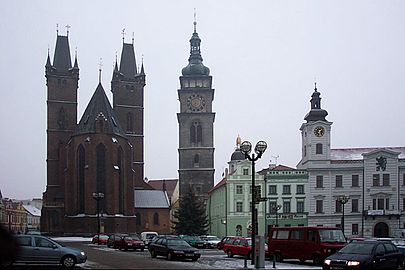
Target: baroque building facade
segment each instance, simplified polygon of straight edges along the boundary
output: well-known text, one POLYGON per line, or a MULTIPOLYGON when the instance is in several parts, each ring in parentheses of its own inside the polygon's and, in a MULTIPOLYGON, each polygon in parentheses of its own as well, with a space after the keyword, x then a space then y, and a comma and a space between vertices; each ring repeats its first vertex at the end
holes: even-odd
POLYGON ((133 42, 129 44, 124 42, 119 67, 116 61, 111 84, 111 90, 113 94, 113 106, 110 104, 100 80, 96 89, 79 122, 77 116, 79 70, 77 56, 72 67, 68 36, 57 35, 55 50, 52 65, 49 53, 45 68, 47 91, 47 185, 44 193, 41 220, 41 231, 51 234, 76 233, 93 233, 97 231, 98 219, 101 214, 101 230, 107 233, 135 231, 134 204, 134 187, 144 188, 146 185, 143 180, 143 96, 145 81, 143 63, 139 71, 136 64, 133 42))
POLYGON ((343 230, 346 236, 384 237, 393 236, 405 227, 405 147, 351 148, 335 149, 331 148, 332 122, 326 121, 327 111, 321 108, 321 97, 315 85, 311 100, 311 109, 305 117, 306 122, 301 125, 302 153, 301 161, 297 164, 297 168, 307 170, 309 179, 308 194, 309 207, 308 220, 308 226, 344 226, 343 230))
POLYGON ((203 61, 200 48, 201 40, 196 30, 196 22, 194 22, 194 31, 190 40, 190 56, 188 60, 188 65, 182 69, 182 76, 180 76, 180 89, 178 89, 178 99, 180 103, 180 111, 177 116, 179 127, 179 167, 178 171, 179 177, 179 193, 181 197, 192 187, 197 195, 201 196, 206 200, 208 192, 214 185, 214 148, 213 141, 214 133, 213 126, 215 118, 215 114, 212 109, 212 104, 214 97, 214 89, 212 89, 212 79, 209 68, 203 65, 203 61))

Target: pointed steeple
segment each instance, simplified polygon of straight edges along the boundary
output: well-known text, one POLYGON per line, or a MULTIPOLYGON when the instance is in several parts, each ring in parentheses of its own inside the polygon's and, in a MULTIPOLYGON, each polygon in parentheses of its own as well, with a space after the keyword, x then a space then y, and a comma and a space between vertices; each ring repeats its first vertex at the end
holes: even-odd
POLYGON ((78 65, 77 54, 77 49, 75 52, 75 57, 73 69, 77 69, 78 70, 79 69, 78 65))
POLYGON ((62 36, 58 35, 57 38, 54 55, 53 61, 53 65, 57 72, 67 72, 72 67, 71 62, 70 48, 69 45, 68 36, 62 36))
POLYGON ((50 57, 49 49, 48 47, 48 52, 47 59, 45 67, 48 68, 52 67, 50 57))
POLYGON ((140 73, 141 75, 145 75, 144 69, 143 56, 142 58, 141 69, 140 73))
POLYGON ((326 118, 325 118, 328 114, 329 113, 325 110, 321 108, 321 101, 320 92, 317 91, 317 87, 315 82, 315 86, 314 91, 311 97, 310 104, 311 102, 311 108, 310 112, 306 115, 304 119, 308 122, 321 120, 326 121, 326 118))
POLYGON ((137 73, 136 61, 135 57, 134 46, 133 44, 123 43, 120 66, 119 67, 119 72, 126 78, 134 78, 137 73))
POLYGON ((203 65, 203 57, 202 59, 200 48, 201 40, 196 30, 196 27, 197 23, 195 19, 194 22, 194 31, 190 40, 190 55, 189 60, 188 58, 189 63, 186 67, 182 69, 182 75, 184 76, 201 75, 206 75, 208 76, 210 72, 209 68, 203 65))
POLYGON ((109 101, 106 95, 101 83, 99 83, 78 125, 75 134, 96 133, 96 120, 102 115, 104 118, 106 123, 105 126, 107 133, 117 134, 125 137, 125 133, 118 122, 118 118, 113 110, 109 101))

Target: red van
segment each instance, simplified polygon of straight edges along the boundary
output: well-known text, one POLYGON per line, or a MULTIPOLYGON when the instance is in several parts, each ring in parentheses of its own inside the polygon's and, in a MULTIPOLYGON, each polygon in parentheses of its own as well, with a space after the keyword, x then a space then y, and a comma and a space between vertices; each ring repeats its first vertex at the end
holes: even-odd
POLYGON ((313 260, 314 264, 318 265, 322 265, 326 257, 334 253, 346 245, 346 240, 340 228, 324 227, 272 227, 269 233, 268 244, 269 254, 275 256, 276 260, 281 262, 284 259, 298 259, 302 262, 309 260, 313 260))

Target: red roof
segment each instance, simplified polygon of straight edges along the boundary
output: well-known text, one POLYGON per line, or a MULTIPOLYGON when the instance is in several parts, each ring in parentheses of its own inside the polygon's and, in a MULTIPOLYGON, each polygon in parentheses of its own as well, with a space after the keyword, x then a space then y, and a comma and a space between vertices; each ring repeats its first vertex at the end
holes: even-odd
POLYGON ((165 183, 166 189, 167 192, 169 197, 171 197, 177 184, 178 180, 179 179, 164 179, 160 180, 150 180, 146 183, 148 184, 153 188, 156 190, 163 190, 163 183, 165 183))
POLYGON ((213 188, 208 191, 208 193, 210 193, 215 190, 226 184, 227 182, 226 180, 228 179, 224 178, 222 180, 216 184, 213 188))

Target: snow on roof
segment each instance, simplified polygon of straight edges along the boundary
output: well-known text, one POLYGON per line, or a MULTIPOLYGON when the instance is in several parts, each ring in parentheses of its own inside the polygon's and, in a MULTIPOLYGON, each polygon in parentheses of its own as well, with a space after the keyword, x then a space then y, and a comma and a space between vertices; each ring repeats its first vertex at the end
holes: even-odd
POLYGON ((331 159, 334 160, 363 160, 363 154, 364 154, 376 151, 382 151, 386 150, 396 152, 400 152, 399 158, 405 158, 405 147, 381 147, 379 148, 357 148, 335 149, 331 149, 331 159))
POLYGON ((41 210, 40 210, 34 206, 32 205, 23 205, 24 209, 32 215, 35 216, 39 216, 40 218, 41 214, 41 210))
POLYGON ((135 208, 169 208, 170 206, 169 200, 167 194, 167 192, 160 190, 136 190, 134 191, 135 199, 135 208))

